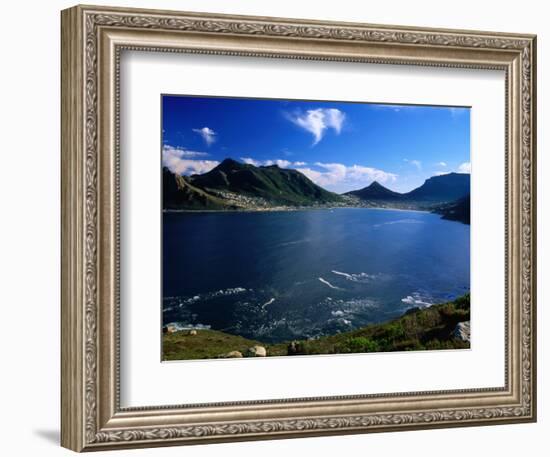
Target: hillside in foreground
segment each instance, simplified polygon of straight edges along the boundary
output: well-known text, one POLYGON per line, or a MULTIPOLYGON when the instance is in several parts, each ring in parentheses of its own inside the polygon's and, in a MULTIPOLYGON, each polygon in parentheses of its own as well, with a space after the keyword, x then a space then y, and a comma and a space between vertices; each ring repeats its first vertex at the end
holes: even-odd
POLYGON ((215 330, 203 329, 179 331, 163 334, 163 360, 181 360, 253 356, 251 348, 261 346, 269 356, 361 353, 445 349, 464 349, 470 347, 469 336, 463 337, 464 328, 469 329, 470 311, 470 295, 467 294, 453 301, 424 308, 412 308, 399 318, 383 323, 370 325, 351 331, 309 340, 297 340, 274 344, 268 344, 215 330))

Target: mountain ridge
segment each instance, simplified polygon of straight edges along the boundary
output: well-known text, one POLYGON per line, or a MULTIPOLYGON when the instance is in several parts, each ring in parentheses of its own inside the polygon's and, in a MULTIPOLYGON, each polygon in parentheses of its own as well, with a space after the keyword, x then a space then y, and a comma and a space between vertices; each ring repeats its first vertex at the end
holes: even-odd
POLYGON ((213 210, 262 210, 334 207, 379 207, 403 209, 416 209, 437 212, 447 219, 464 221, 469 219, 470 174, 452 173, 428 178, 422 185, 406 193, 400 193, 389 189, 376 181, 361 189, 350 191, 340 195, 329 191, 319 186, 298 170, 285 168, 281 168, 277 165, 257 166, 240 162, 227 158, 207 173, 184 176, 174 173, 167 168, 163 168, 163 209, 168 210, 213 210))
POLYGON ((343 195, 351 195, 366 200, 382 200, 386 201, 391 200, 405 202, 443 203, 457 200, 466 196, 470 193, 470 175, 465 173, 452 173, 430 177, 420 186, 406 193, 401 193, 393 191, 375 181, 364 188, 347 192, 343 195))

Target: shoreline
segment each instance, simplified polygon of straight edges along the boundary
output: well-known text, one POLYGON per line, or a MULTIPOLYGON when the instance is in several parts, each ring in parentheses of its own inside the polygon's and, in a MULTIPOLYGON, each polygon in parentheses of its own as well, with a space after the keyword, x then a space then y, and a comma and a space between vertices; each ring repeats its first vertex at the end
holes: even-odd
POLYGON ((370 324, 350 331, 320 336, 313 339, 290 339, 275 343, 263 342, 259 340, 210 329, 199 329, 163 331, 162 340, 163 361, 216 359, 250 357, 256 356, 250 353, 250 349, 261 346, 266 357, 281 356, 340 354, 357 353, 433 350, 438 349, 465 349, 470 348, 469 324, 470 320, 470 293, 450 301, 423 308, 412 307, 398 317, 379 323, 370 324), (467 339, 458 334, 457 330, 464 322, 468 327, 467 339))
POLYGON ((289 207, 271 207, 273 208, 241 209, 215 210, 208 210, 202 209, 198 210, 186 209, 162 209, 162 213, 195 213, 199 214, 204 213, 257 213, 280 212, 314 211, 323 210, 354 209, 382 210, 391 211, 410 212, 423 213, 438 214, 428 210, 398 208, 382 207, 343 206, 328 206, 326 207, 297 207, 293 208, 289 207))

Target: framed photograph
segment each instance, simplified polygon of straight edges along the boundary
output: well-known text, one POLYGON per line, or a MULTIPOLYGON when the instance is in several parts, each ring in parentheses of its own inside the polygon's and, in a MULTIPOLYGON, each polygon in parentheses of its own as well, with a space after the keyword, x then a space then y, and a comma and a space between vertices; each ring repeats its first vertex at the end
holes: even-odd
POLYGON ((536 197, 535 166, 536 38, 528 35, 84 6, 62 11, 62 446, 79 451, 536 421, 536 197))

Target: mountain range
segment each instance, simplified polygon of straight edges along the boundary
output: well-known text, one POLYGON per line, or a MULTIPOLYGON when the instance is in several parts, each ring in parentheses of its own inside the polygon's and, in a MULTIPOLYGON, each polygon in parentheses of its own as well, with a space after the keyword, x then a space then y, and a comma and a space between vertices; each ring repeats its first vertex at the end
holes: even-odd
POLYGON ((454 201, 464 197, 470 193, 470 175, 459 173, 450 173, 429 178, 419 187, 407 193, 400 193, 392 191, 375 181, 368 186, 362 189, 348 192, 345 195, 353 196, 365 201, 374 202, 388 202, 408 204, 414 204, 422 206, 429 206, 454 201))
POLYGON ((467 212, 469 224, 469 208, 470 174, 452 173, 429 178, 419 187, 407 193, 398 193, 387 188, 375 181, 367 187, 340 195, 323 189, 297 170, 282 168, 276 165, 258 167, 251 164, 245 164, 228 158, 207 173, 188 176, 183 176, 173 173, 167 168, 163 168, 163 209, 168 210, 218 210, 269 209, 285 207, 379 207, 432 210, 440 213, 445 218, 465 222, 467 212))

